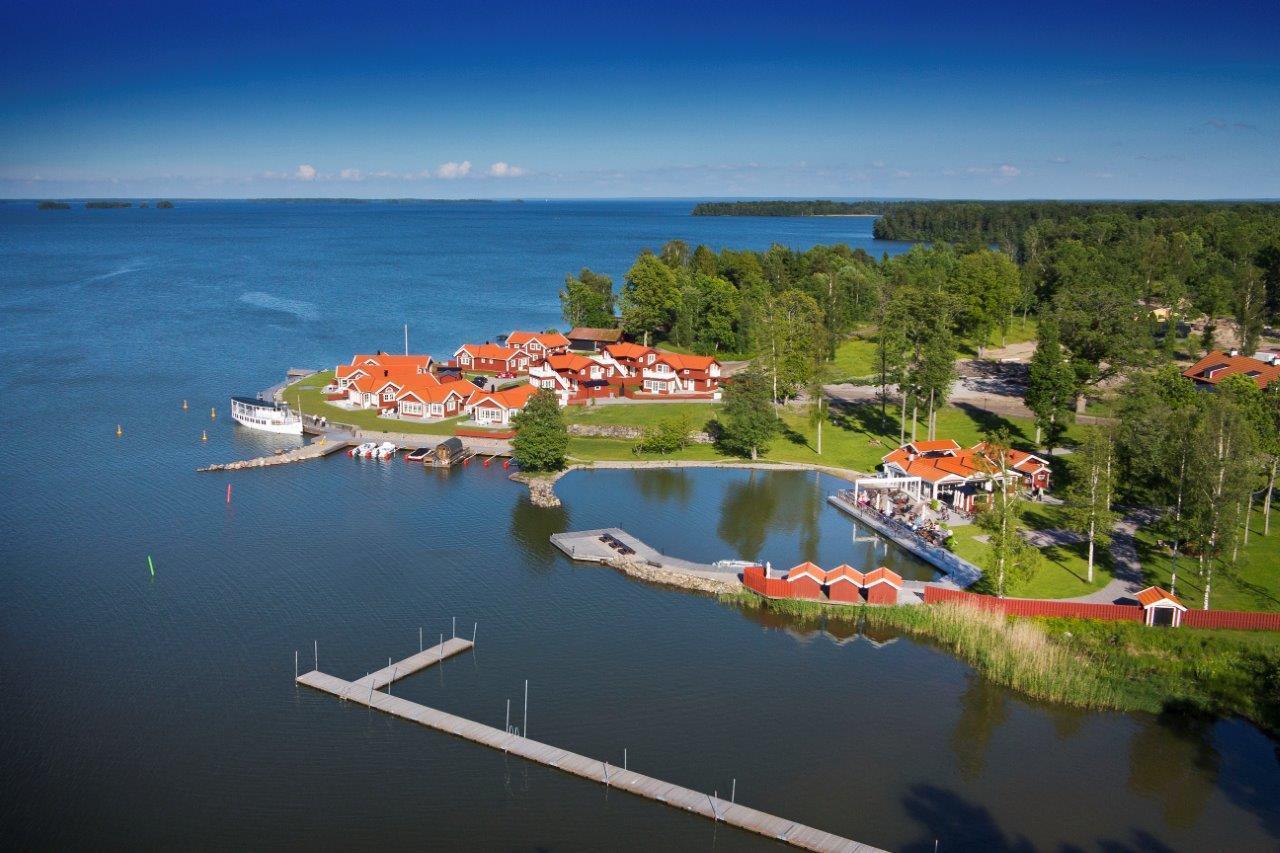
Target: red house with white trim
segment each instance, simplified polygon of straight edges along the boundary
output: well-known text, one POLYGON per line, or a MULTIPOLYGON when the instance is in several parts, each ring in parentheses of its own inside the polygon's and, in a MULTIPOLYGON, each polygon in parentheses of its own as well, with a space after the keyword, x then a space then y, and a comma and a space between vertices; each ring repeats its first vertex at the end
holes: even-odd
POLYGON ((467 401, 478 389, 471 383, 464 380, 445 383, 412 385, 400 391, 395 400, 397 413, 403 419, 429 420, 450 418, 462 415, 467 401))
POLYGON ((458 367, 463 370, 481 373, 501 373, 522 374, 527 372, 531 360, 527 352, 519 348, 488 343, 478 344, 465 344, 455 352, 454 359, 458 367))
POLYGON ((539 390, 536 386, 526 383, 499 391, 491 392, 475 391, 466 403, 465 410, 478 425, 493 427, 511 427, 513 417, 527 405, 529 399, 539 390))
POLYGON ((658 351, 652 363, 641 367, 642 387, 643 392, 666 396, 719 396, 721 365, 714 357, 681 354, 663 351, 658 351))
POLYGON ((569 339, 557 331, 539 333, 522 331, 516 331, 510 332, 505 341, 506 346, 522 350, 529 356, 530 362, 534 363, 548 356, 568 352, 570 343, 569 339))

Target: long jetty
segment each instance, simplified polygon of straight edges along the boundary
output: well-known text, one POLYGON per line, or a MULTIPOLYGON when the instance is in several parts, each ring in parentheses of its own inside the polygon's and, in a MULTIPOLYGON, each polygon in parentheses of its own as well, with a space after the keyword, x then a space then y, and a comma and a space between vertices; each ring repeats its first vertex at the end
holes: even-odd
POLYGON ((841 494, 828 496, 828 503, 871 528, 900 547, 939 570, 949 582, 962 589, 972 585, 982 576, 982 570, 972 563, 945 549, 926 542, 903 524, 888 519, 876 512, 865 509, 841 494))
POLYGON ((397 681, 474 647, 474 641, 455 637, 352 682, 315 670, 296 676, 297 683, 367 707, 559 770, 677 808, 807 850, 835 853, 884 853, 876 848, 724 799, 635 772, 436 709, 381 691, 397 681))

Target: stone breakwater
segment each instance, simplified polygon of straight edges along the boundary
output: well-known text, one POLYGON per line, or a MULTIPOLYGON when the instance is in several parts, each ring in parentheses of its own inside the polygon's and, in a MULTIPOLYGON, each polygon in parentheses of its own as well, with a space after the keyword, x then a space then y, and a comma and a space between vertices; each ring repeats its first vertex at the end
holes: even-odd
POLYGON ((554 488, 554 483, 559 475, 542 476, 520 472, 516 472, 509 475, 509 479, 517 482, 524 483, 529 489, 531 503, 535 506, 547 508, 558 507, 563 504, 556 494, 554 488))
POLYGON ((323 457, 351 446, 349 441, 325 441, 310 444, 278 454, 227 463, 214 464, 199 468, 197 472, 229 471, 268 467, 305 461, 323 457))
POLYGON ((606 563, 629 577, 652 583, 713 594, 742 592, 741 581, 720 580, 652 566, 640 561, 619 557, 606 563))

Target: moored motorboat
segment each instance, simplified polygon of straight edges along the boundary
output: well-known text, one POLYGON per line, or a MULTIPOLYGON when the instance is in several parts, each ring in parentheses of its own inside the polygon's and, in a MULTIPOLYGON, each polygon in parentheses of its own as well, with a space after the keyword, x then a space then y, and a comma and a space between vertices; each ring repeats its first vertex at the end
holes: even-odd
POLYGON ((431 454, 431 448, 425 447, 412 449, 403 456, 404 462, 417 463, 421 463, 431 454))
POLYGON ((374 442, 366 442, 353 447, 347 451, 350 457, 362 458, 369 456, 377 446, 374 442))
POLYGON ((391 458, 398 448, 394 443, 388 442, 383 442, 375 448, 371 455, 379 459, 384 459, 391 458))

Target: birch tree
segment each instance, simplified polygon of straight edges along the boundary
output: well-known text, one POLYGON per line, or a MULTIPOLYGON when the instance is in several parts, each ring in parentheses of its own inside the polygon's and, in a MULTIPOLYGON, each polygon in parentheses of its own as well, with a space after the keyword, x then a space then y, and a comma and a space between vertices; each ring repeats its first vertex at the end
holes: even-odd
POLYGON ((1092 584, 1094 578, 1095 554, 1097 547, 1106 548, 1110 542, 1110 531, 1117 517, 1111 506, 1114 490, 1114 439, 1107 428, 1097 427, 1088 432, 1082 445, 1075 455, 1076 478, 1065 492, 1068 527, 1083 536, 1087 545, 1087 581, 1092 584))

